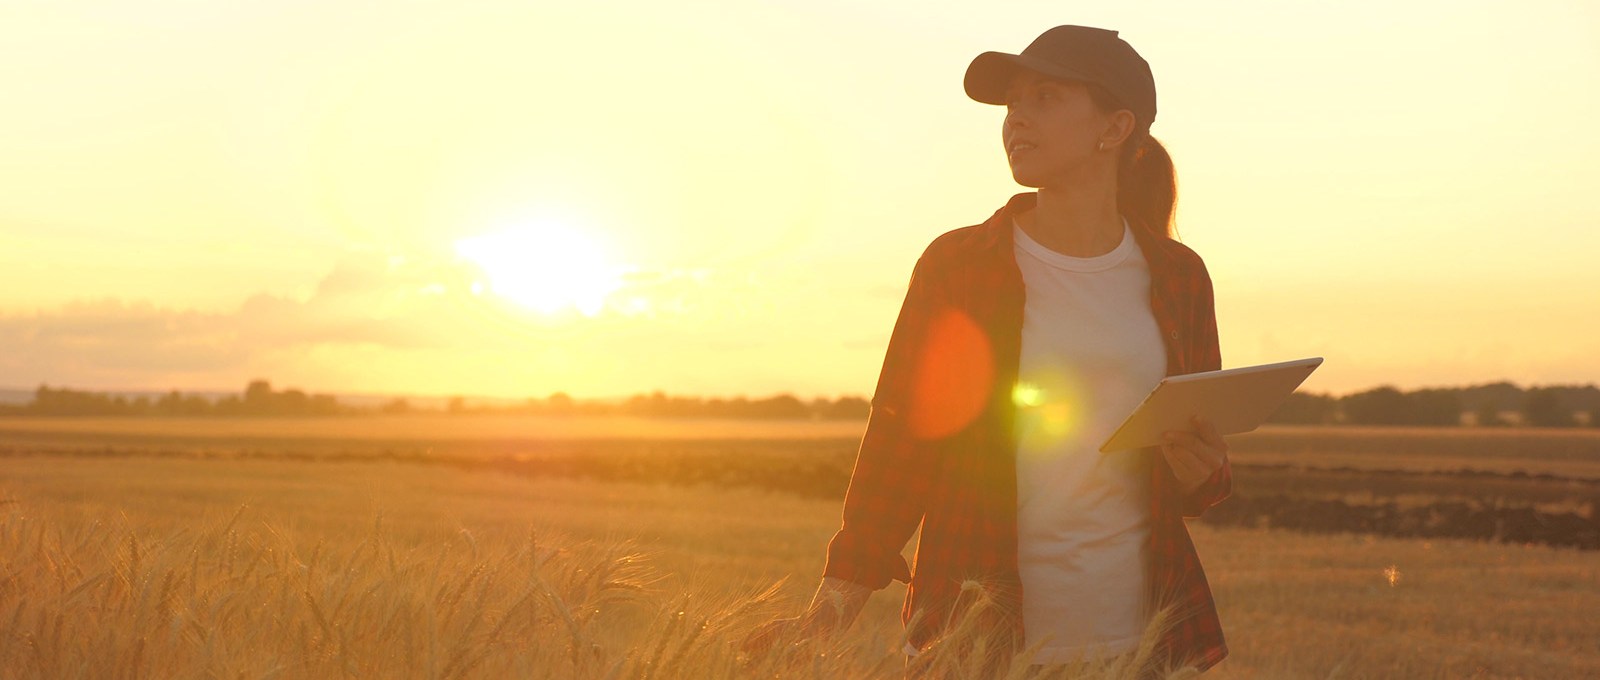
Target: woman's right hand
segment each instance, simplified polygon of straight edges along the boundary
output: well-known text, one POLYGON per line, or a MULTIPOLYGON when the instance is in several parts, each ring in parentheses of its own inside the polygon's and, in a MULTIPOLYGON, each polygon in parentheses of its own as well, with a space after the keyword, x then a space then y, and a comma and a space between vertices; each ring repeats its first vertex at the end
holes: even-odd
POLYGON ((800 616, 775 619, 758 627, 744 638, 740 649, 750 655, 766 654, 776 643, 797 644, 813 639, 830 637, 837 629, 847 629, 859 615, 872 591, 860 585, 832 578, 824 578, 806 613, 800 616))

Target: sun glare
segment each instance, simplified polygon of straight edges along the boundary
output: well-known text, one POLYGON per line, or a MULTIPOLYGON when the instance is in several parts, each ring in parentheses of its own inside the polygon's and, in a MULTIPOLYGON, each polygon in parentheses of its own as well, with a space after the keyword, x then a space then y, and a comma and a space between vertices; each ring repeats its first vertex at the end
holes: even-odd
POLYGON ((1061 368, 1033 371, 1029 378, 1019 381, 1013 386, 1012 401, 1018 407, 1016 427, 1020 444, 1024 453, 1031 455, 1053 451, 1056 444, 1082 431, 1086 414, 1080 406, 1085 403, 1084 390, 1071 372, 1061 368))
POLYGON ((586 316, 595 316, 603 308, 607 297, 621 287, 624 268, 613 263, 595 242, 576 230, 559 224, 537 223, 460 240, 454 245, 458 254, 481 269, 487 280, 486 290, 525 307, 548 314, 571 307, 586 316))

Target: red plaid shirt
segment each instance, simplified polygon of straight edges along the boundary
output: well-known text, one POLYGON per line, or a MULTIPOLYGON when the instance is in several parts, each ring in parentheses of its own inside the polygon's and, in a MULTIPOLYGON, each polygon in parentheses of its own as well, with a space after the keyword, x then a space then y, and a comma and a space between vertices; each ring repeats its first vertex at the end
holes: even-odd
MULTIPOLYGON (((1025 286, 1013 254, 1012 217, 1033 207, 1036 194, 1017 194, 985 223, 951 231, 935 239, 918 261, 891 338, 844 505, 842 526, 829 543, 825 574, 881 590, 893 579, 910 584, 902 614, 912 643, 920 648, 937 637, 967 580, 978 581, 996 602, 1019 650, 1024 646, 1017 550, 1017 499, 1013 391, 1018 375, 1025 286), (920 523, 921 533, 912 571, 900 552, 920 523)), ((1166 661, 1207 669, 1228 654, 1215 606, 1185 521, 1225 498, 1231 492, 1231 469, 1227 464, 1191 494, 1184 494, 1163 457, 1146 450, 1152 460, 1149 601, 1158 605, 1179 604, 1178 617, 1157 650, 1166 661)), ((1133 232, 1150 267, 1152 309, 1166 345, 1168 375, 1219 369, 1220 360, 1211 281, 1200 258, 1185 246, 1134 224, 1133 232)))

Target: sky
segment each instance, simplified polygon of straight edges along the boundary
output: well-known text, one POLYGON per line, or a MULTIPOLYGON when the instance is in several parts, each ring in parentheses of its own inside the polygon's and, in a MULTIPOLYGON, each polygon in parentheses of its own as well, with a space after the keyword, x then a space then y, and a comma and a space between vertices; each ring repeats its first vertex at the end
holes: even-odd
POLYGON ((1018 52, 1047 27, 1072 23, 1117 29, 1153 66, 1161 111, 1151 130, 1171 151, 1179 176, 1178 231, 1212 272, 1225 367, 1323 355, 1327 360, 1305 389, 1343 394, 1383 384, 1409 388, 1509 380, 1524 384, 1600 382, 1600 207, 1590 196, 1600 180, 1600 7, 1579 0, 1299 3, 807 2, 224 2, 213 0, 117 2, 6 1, 0 10, 0 290, 0 387, 239 389, 255 377, 316 392, 608 397, 658 390, 684 395, 870 395, 914 261, 939 233, 981 222, 1016 192, 999 145, 1002 109, 967 100, 960 83, 969 60, 985 50, 1018 52))

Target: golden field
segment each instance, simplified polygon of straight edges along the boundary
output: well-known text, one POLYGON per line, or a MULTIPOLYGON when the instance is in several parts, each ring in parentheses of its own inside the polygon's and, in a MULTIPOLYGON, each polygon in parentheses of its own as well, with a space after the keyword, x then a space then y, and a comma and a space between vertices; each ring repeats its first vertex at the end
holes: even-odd
MULTIPOLYGON (((658 468, 559 468, 544 475, 511 466, 429 464, 429 457, 671 458, 678 467, 714 466, 720 461, 848 457, 849 440, 790 431, 762 440, 759 429, 696 435, 691 423, 672 423, 685 435, 635 430, 628 445, 540 433, 466 417, 379 428, 364 419, 285 423, 215 421, 202 432, 157 420, 72 427, 69 420, 50 421, 52 428, 0 422, 0 677, 898 677, 904 659, 898 653, 900 585, 875 596, 864 619, 835 647, 741 658, 734 644, 750 627, 775 614, 798 612, 821 571, 824 544, 836 527, 840 500, 821 491, 797 493, 725 476, 650 475, 658 468)), ((1230 642, 1232 655, 1205 678, 1599 678, 1600 551, 1455 540, 1419 540, 1191 524, 1230 642)), ((1368 432, 1366 438, 1407 452, 1364 450, 1348 441, 1361 432, 1281 429, 1237 439, 1236 462, 1316 457, 1319 446, 1341 457, 1326 465, 1501 467, 1513 462, 1576 476, 1600 462, 1593 433, 1550 434, 1497 431, 1489 444, 1455 430, 1368 432), (1279 437, 1274 449, 1250 438, 1279 437)), ((1119 677, 1118 669, 1079 669, 1088 677, 1119 677)))

